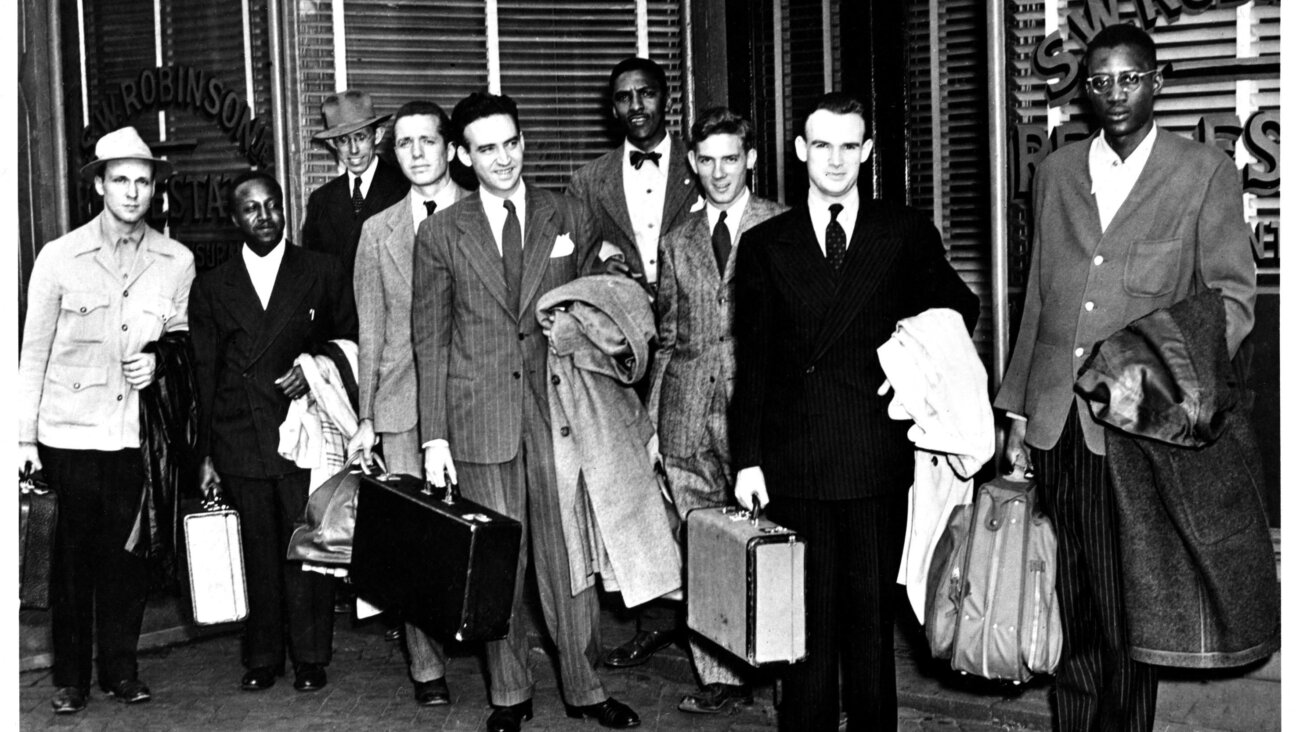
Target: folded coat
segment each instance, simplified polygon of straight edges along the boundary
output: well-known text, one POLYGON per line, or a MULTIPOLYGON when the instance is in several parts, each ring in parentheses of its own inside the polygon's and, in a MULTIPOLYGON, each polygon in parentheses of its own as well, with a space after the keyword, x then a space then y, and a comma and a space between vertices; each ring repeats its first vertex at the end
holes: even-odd
POLYGON ((1102 343, 1082 367, 1075 388, 1088 401, 1095 419, 1115 428, 1107 430, 1107 454, 1117 506, 1130 654, 1135 660, 1160 665, 1200 668, 1239 666, 1267 656, 1278 649, 1280 616, 1276 565, 1261 493, 1261 458, 1250 418, 1251 393, 1238 383, 1226 349, 1224 304, 1219 294, 1209 290, 1137 320, 1102 343))
POLYGON ((648 343, 655 335, 653 312, 646 292, 632 279, 611 274, 582 277, 542 295, 537 302, 537 317, 550 331, 548 402, 551 412, 558 491, 574 594, 592 585, 594 573, 602 575, 605 588, 618 591, 629 608, 682 587, 682 561, 647 447, 654 430, 646 410, 630 385, 642 378, 648 366, 648 343))

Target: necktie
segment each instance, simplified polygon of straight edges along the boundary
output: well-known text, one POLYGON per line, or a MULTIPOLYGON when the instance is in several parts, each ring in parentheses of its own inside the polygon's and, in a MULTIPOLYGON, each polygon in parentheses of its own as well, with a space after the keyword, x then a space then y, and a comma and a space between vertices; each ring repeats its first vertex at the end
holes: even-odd
POLYGON ((661 153, 657 152, 644 152, 632 149, 630 152, 630 163, 636 170, 640 169, 646 160, 660 167, 659 161, 661 157, 661 153))
POLYGON ((732 247, 730 233, 726 223, 727 211, 721 211, 712 233, 712 247, 719 271, 723 275, 730 252, 732 247))
POLYGON ((509 293, 511 307, 515 315, 519 315, 520 306, 523 256, 520 224, 513 201, 506 199, 503 204, 507 214, 502 233, 502 253, 505 278, 509 293))
POLYGON ((434 201, 429 200, 424 202, 424 206, 426 210, 426 215, 430 217, 435 213, 438 204, 434 201))
POLYGON ((355 180, 352 199, 354 214, 358 216, 364 204, 364 196, 361 190, 361 178, 356 177, 355 180))
POLYGON ((829 208, 831 219, 826 228, 825 237, 827 260, 835 271, 840 271, 846 254, 847 242, 844 230, 837 219, 839 214, 843 208, 842 204, 832 204, 829 208))

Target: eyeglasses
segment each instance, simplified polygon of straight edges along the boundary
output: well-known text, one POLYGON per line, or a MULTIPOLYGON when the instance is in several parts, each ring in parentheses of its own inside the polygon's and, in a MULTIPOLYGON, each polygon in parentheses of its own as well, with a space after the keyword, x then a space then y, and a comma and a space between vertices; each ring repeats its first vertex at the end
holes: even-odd
POLYGON ((1091 90, 1097 93, 1106 93, 1112 89, 1113 83, 1118 84, 1121 90, 1125 92, 1130 92, 1139 87, 1145 77, 1157 73, 1156 69, 1144 71, 1126 70, 1115 74, 1103 73, 1093 75, 1086 78, 1086 82, 1091 90))

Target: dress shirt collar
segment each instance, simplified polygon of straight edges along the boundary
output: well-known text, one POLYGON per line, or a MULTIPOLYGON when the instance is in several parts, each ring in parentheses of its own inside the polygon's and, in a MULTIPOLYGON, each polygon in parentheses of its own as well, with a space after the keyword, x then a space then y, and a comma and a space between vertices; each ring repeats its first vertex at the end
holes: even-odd
MULTIPOLYGON (((818 194, 812 185, 808 197, 808 205, 810 217, 816 238, 820 248, 826 255, 826 228, 832 217, 829 208, 832 203, 818 194)), ((848 250, 850 245, 860 206, 859 190, 856 186, 845 199, 837 202, 842 204, 843 208, 837 216, 837 221, 842 227, 846 235, 848 250)))
POLYGON ((424 197, 418 190, 412 187, 410 191, 410 209, 416 228, 427 217, 426 202, 433 201, 437 204, 435 212, 440 213, 458 200, 458 189, 456 185, 448 181, 432 198, 424 197))
POLYGON ((106 210, 99 215, 99 228, 103 245, 107 246, 111 250, 116 251, 120 243, 135 246, 142 244, 148 225, 142 222, 135 230, 128 233, 115 233, 112 226, 108 220, 109 215, 106 210))
MULTIPOLYGON (((378 163, 378 156, 375 152, 368 167, 368 168, 358 176, 361 182, 361 192, 363 196, 367 198, 376 170, 378 163)), ((354 191, 356 176, 348 171, 347 174, 348 196, 354 191)))
POLYGON ((242 249, 242 258, 251 280, 263 307, 267 308, 276 278, 286 250, 286 242, 282 237, 278 244, 264 257, 259 256, 245 243, 242 249))
POLYGON ((1123 161, 1106 140, 1104 134, 1098 133, 1090 147, 1088 162, 1092 180, 1091 193, 1098 193, 1099 181, 1107 176, 1103 175, 1113 169, 1121 169, 1122 174, 1133 173, 1135 180, 1148 160, 1157 136, 1157 126, 1153 125, 1148 134, 1131 153, 1128 158, 1123 161))
MULTIPOLYGON (((742 194, 725 210, 726 216, 725 223, 731 235, 731 242, 737 242, 738 228, 750 200, 750 189, 744 187, 742 194)), ((709 231, 713 232, 721 210, 717 208, 707 200, 705 207, 709 231)))

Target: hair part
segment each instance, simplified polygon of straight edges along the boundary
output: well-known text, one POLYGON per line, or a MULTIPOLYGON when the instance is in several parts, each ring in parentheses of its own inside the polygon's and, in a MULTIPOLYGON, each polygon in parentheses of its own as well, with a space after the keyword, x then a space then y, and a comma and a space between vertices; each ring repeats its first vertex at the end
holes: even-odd
POLYGON ((618 78, 627 72, 639 71, 644 73, 658 84, 663 94, 669 93, 666 73, 660 65, 649 59, 641 57, 627 57, 615 65, 610 74, 608 84, 609 92, 615 92, 615 88, 618 78))
POLYGON ((808 120, 815 112, 824 111, 839 115, 858 115, 864 123, 864 138, 868 139, 868 119, 864 105, 858 98, 843 92, 830 92, 820 97, 815 104, 814 108, 807 114, 802 126, 802 136, 806 137, 808 120))
POLYGON ((753 148, 752 141, 753 131, 751 123, 745 118, 724 106, 715 106, 703 111, 690 128, 690 149, 696 150, 698 145, 707 138, 719 134, 730 134, 740 137, 744 151, 749 151, 753 148))
POLYGON ((1134 49, 1153 69, 1157 68, 1157 57, 1156 46, 1150 35, 1137 26, 1126 23, 1118 23, 1109 26, 1098 32, 1089 42, 1084 55, 1084 67, 1089 70, 1092 54, 1101 49, 1113 49, 1119 47, 1128 47, 1134 49))
POLYGON ((467 146, 463 133, 469 125, 482 118, 499 115, 506 115, 512 119, 520 135, 521 131, 516 102, 506 95, 497 95, 486 92, 474 92, 458 102, 455 106, 451 116, 454 135, 453 141, 462 146, 467 146))
POLYGON ((440 105, 429 101, 416 100, 405 103, 397 110, 392 120, 392 137, 395 138, 395 126, 402 118, 414 116, 431 116, 437 120, 437 129, 442 138, 449 140, 453 133, 450 117, 440 105))
POLYGON ((277 179, 264 170, 249 170, 239 175, 231 182, 226 198, 227 210, 231 213, 236 209, 237 193, 242 186, 253 181, 264 181, 282 204, 283 200, 283 189, 277 179))

